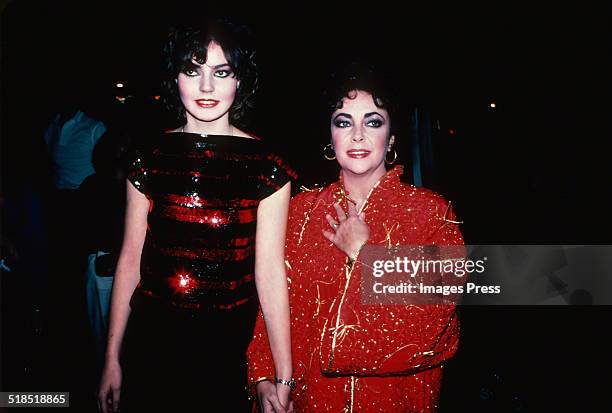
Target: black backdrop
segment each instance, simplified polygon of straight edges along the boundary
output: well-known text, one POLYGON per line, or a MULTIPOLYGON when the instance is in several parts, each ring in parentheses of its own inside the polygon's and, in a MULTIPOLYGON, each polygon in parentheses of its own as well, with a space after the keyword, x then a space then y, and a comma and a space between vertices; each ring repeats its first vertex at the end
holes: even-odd
MULTIPOLYGON (((406 116, 402 121, 402 163, 409 163, 410 115, 414 106, 430 114, 434 132, 435 188, 454 201, 468 243, 531 244, 610 244, 610 173, 605 148, 609 134, 610 51, 609 14, 591 5, 538 5, 513 2, 491 5, 424 6, 387 1, 363 3, 308 2, 207 4, 203 2, 43 2, 16 0, 5 5, 2 17, 2 175, 5 194, 27 181, 50 176, 40 136, 54 112, 75 88, 112 101, 118 79, 127 84, 122 93, 131 96, 132 129, 143 131, 172 126, 164 115, 149 116, 160 109, 152 97, 158 93, 159 52, 166 28, 174 22, 216 11, 242 19, 253 27, 257 39, 263 76, 252 131, 272 142, 298 171, 305 185, 332 179, 338 171, 322 159, 321 150, 328 136, 320 111, 321 90, 332 63, 345 56, 362 55, 384 66, 396 83, 406 116)), ((539 411, 592 402, 601 394, 596 386, 606 369, 602 331, 611 313, 608 307, 511 307, 464 308, 463 348, 448 367, 443 396, 443 411, 539 411)), ((3 382, 12 383, 7 373, 3 382)))

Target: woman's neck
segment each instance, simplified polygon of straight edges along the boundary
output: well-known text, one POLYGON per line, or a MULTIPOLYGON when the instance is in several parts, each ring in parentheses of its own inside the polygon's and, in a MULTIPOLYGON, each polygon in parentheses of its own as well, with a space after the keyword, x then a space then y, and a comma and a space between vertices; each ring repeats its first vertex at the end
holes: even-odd
POLYGON ((204 133, 214 135, 234 135, 234 129, 228 120, 226 116, 217 120, 209 122, 205 122, 199 121, 192 119, 188 119, 186 123, 181 130, 182 132, 195 133, 204 133))
POLYGON ((370 173, 362 174, 355 174, 343 169, 341 172, 344 189, 352 200, 356 202, 356 206, 358 210, 362 207, 370 191, 379 180, 385 175, 386 171, 384 167, 370 173))

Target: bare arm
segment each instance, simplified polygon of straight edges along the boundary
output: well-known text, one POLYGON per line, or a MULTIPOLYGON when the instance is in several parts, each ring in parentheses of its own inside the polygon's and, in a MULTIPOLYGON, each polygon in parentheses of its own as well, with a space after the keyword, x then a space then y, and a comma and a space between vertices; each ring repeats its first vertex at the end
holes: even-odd
POLYGON ((116 411, 118 407, 121 382, 121 371, 119 365, 119 355, 127 322, 130 312, 129 301, 140 279, 140 261, 146 233, 149 202, 145 195, 141 193, 128 180, 127 185, 127 203, 123 244, 117 265, 113 286, 111 302, 109 329, 104 371, 101 380, 98 398, 100 410, 104 412, 111 411, 116 411))
POLYGON ((124 238, 115 276, 113 286, 109 325, 108 344, 105 358, 118 359, 124 331, 130 311, 129 301, 140 279, 140 261, 146 233, 149 202, 147 198, 134 187, 132 183, 128 181, 127 186, 127 202, 124 238))
MULTIPOLYGON (((282 188, 260 202, 257 215, 256 252, 255 274, 258 293, 265 321, 277 377, 288 380, 292 377, 292 368, 290 330, 290 320, 287 285, 284 258, 284 249, 290 191, 290 183, 286 183, 282 188)), ((281 402, 287 407, 289 390, 280 386, 281 394, 281 402)))

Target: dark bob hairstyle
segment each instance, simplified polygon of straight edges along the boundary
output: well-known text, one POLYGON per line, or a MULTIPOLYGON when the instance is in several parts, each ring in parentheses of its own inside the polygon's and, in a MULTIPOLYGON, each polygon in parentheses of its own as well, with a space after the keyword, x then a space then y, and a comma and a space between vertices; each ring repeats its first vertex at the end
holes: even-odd
POLYGON ((389 84, 389 79, 382 74, 383 73, 372 65, 364 62, 354 61, 353 62, 345 63, 333 72, 330 78, 328 87, 326 89, 325 100, 327 120, 338 109, 342 108, 344 98, 354 99, 354 91, 363 91, 372 95, 375 105, 380 108, 384 109, 389 113, 389 117, 391 121, 391 134, 395 134, 394 120, 396 120, 397 108, 392 93, 392 89, 389 84))
POLYGON ((210 42, 215 42, 221 46, 236 78, 240 81, 234 101, 229 113, 230 123, 240 126, 244 126, 246 117, 249 111, 254 105, 254 96, 258 83, 258 68, 250 30, 245 26, 236 24, 224 19, 217 18, 207 20, 201 27, 187 26, 175 28, 171 30, 163 50, 163 67, 164 71, 162 83, 165 104, 168 110, 180 121, 185 121, 185 110, 180 98, 176 79, 181 72, 197 68, 193 61, 203 64, 207 59, 207 48, 210 42))

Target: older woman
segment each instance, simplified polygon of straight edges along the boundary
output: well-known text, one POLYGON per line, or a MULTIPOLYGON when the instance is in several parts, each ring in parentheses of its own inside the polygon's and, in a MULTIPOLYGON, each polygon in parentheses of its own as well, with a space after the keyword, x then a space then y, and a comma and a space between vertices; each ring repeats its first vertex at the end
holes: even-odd
MULTIPOLYGON (((446 304, 412 305, 363 305, 358 279, 362 269, 360 254, 364 246, 431 245, 463 245, 463 240, 448 202, 435 192, 400 183, 401 165, 387 171, 385 165, 395 162, 393 125, 391 100, 372 71, 358 68, 337 81, 337 93, 331 98, 331 142, 325 149, 325 158, 337 161, 341 169, 338 181, 321 189, 304 192, 291 199, 286 245, 286 265, 288 269, 292 331, 292 345, 295 380, 284 384, 294 388, 293 407, 300 412, 426 412, 436 410, 444 361, 455 353, 458 343, 458 322, 454 306, 446 304)), ((248 354, 250 383, 256 386, 261 409, 265 412, 282 411, 275 393, 273 368, 263 320, 260 316, 248 354)))

